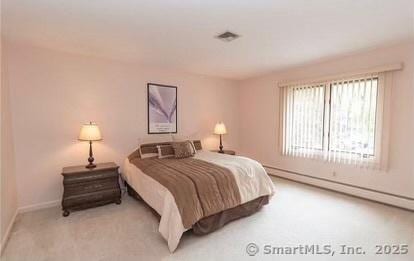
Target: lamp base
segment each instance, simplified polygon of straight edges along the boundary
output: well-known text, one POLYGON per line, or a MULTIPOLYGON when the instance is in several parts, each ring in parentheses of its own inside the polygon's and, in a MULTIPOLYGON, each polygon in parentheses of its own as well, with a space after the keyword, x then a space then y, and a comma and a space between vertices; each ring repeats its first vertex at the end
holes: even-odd
POLYGON ((85 168, 91 169, 96 167, 96 164, 91 163, 87 165, 86 164, 85 168))
POLYGON ((222 141, 222 136, 220 133, 220 144, 218 153, 224 153, 222 141))
POLYGON ((97 165, 93 163, 94 161, 94 159, 92 149, 92 141, 89 141, 90 148, 89 149, 89 156, 88 160, 89 164, 85 166, 86 168, 91 169, 95 168, 96 166, 97 165))

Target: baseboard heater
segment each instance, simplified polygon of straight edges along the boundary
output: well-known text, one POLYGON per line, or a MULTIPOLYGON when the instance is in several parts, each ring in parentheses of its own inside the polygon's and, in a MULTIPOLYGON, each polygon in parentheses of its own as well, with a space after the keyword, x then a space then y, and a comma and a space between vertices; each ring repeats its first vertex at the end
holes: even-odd
MULTIPOLYGON (((273 170, 284 172, 295 175, 312 179, 319 180, 348 187, 359 189, 366 191, 372 192, 405 200, 414 201, 414 198, 402 195, 395 194, 374 189, 364 187, 351 184, 319 177, 317 177, 297 172, 283 169, 270 166, 264 164, 263 167, 268 169, 273 170)), ((290 179, 297 182, 304 183, 308 185, 319 187, 333 191, 341 193, 360 198, 362 198, 383 204, 397 207, 411 211, 413 211, 413 209, 408 208, 392 204, 361 196, 352 194, 347 192, 339 191, 334 189, 328 188, 322 186, 304 182, 293 179, 290 179)), ((290 178, 283 177, 273 173, 270 174, 283 178, 289 179, 290 178)))

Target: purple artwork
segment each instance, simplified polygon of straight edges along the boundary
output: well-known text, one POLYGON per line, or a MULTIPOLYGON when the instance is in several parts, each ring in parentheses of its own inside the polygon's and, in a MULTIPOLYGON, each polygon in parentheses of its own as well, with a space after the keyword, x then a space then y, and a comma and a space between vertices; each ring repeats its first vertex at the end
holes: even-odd
POLYGON ((173 133, 177 133, 177 87, 150 83, 148 83, 148 133, 150 134, 173 133))

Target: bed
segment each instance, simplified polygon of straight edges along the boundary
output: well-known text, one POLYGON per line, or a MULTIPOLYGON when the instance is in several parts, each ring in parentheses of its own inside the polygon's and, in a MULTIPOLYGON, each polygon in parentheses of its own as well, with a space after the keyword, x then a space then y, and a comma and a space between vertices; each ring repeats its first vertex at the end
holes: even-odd
POLYGON ((262 206, 267 204, 274 193, 274 184, 260 163, 246 157, 227 155, 203 150, 200 141, 193 141, 196 152, 192 158, 176 159, 172 157, 159 158, 156 153, 158 151, 157 146, 164 146, 170 144, 167 142, 159 143, 143 144, 124 161, 124 170, 122 175, 127 185, 129 195, 141 199, 153 209, 160 217, 159 231, 164 239, 168 242, 168 247, 171 252, 175 251, 184 232, 191 229, 196 234, 206 234, 216 230, 233 220, 250 215, 258 211, 262 206), (151 154, 151 157, 141 157, 141 153, 151 154))

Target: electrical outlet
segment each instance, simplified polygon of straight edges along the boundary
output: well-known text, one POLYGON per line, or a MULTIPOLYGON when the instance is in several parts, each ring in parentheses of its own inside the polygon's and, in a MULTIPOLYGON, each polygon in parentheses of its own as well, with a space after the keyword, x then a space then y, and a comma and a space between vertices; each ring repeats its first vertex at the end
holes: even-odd
POLYGON ((333 171, 332 174, 333 177, 336 177, 337 174, 336 171, 333 171))

